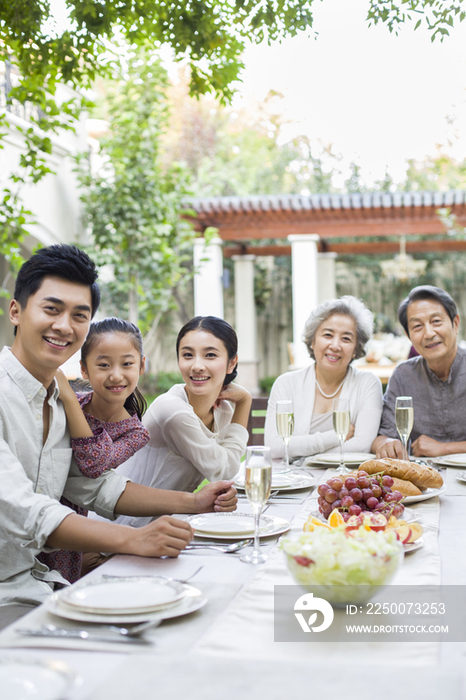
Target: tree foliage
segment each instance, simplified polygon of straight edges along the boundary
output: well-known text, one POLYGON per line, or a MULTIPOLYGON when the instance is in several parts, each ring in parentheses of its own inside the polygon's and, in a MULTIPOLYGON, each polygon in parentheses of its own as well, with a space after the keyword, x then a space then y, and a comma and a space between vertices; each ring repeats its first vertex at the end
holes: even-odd
POLYGON ((129 43, 159 45, 168 44, 178 58, 187 58, 191 69, 193 93, 202 93, 213 89, 218 95, 231 96, 231 82, 237 78, 241 65, 241 55, 246 40, 256 43, 266 40, 270 42, 286 36, 292 36, 312 25, 312 0, 232 0, 180 0, 173 2, 146 0, 66 0, 72 24, 70 28, 58 35, 52 35, 46 24, 52 12, 48 0, 2 0, 0 7, 0 49, 15 55, 23 75, 28 78, 33 77, 51 87, 58 79, 82 86, 89 85, 101 69, 101 58, 116 35, 129 43))
POLYGON ((443 191, 459 189, 466 189, 466 157, 460 162, 439 147, 434 155, 428 156, 421 161, 417 161, 413 159, 409 159, 405 179, 401 188, 406 191, 420 190, 435 191, 443 191))
POLYGON ((339 165, 339 157, 334 154, 331 148, 311 143, 309 138, 303 135, 285 141, 283 130, 286 126, 282 114, 282 95, 272 90, 262 102, 248 102, 234 107, 222 105, 211 96, 206 96, 196 99, 189 97, 186 81, 182 79, 169 92, 172 115, 170 129, 164 136, 164 157, 167 162, 176 160, 184 162, 192 175, 193 193, 198 197, 291 194, 334 191, 333 176, 339 165))
MULTIPOLYGON (((246 40, 256 42, 290 36, 312 25, 311 0, 264 0, 258 4, 252 0, 180 0, 176 2, 156 2, 152 0, 65 0, 71 23, 64 32, 53 29, 53 13, 48 0, 0 0, 0 60, 13 64, 21 77, 17 85, 8 93, 7 111, 15 101, 22 106, 28 103, 36 108, 31 128, 22 129, 25 146, 20 167, 0 194, 0 251, 10 260, 18 257, 19 245, 28 232, 28 225, 34 222, 33 214, 25 209, 20 198, 23 182, 37 182, 48 173, 47 156, 52 149, 48 133, 72 127, 83 106, 90 106, 80 93, 66 103, 58 104, 55 98, 58 83, 65 83, 78 90, 90 87, 97 76, 109 71, 112 61, 111 42, 153 46, 170 45, 177 59, 186 59, 191 71, 190 86, 194 95, 213 90, 224 101, 232 95, 232 83, 237 79, 242 66, 241 55, 246 40)), ((0 113, 0 149, 2 132, 9 127, 6 115, 0 113)))
POLYGON ((432 42, 438 37, 443 41, 456 21, 464 21, 466 14, 463 0, 410 0, 403 0, 396 2, 389 0, 370 0, 368 15, 369 24, 385 23, 391 32, 398 33, 402 26, 408 22, 416 21, 415 30, 419 28, 423 23, 430 32, 432 42))
POLYGON ((169 307, 172 300, 171 290, 187 271, 184 264, 190 255, 193 232, 190 225, 180 218, 181 201, 187 192, 187 177, 183 169, 175 164, 166 169, 162 168, 159 150, 160 136, 166 126, 167 114, 165 97, 166 73, 156 58, 147 49, 140 49, 131 55, 113 82, 108 83, 105 104, 110 125, 109 135, 101 142, 101 166, 96 174, 92 172, 86 160, 81 159, 81 181, 85 188, 83 199, 91 237, 93 258, 99 266, 108 266, 112 274, 107 286, 111 299, 120 301, 134 323, 140 322, 142 330, 147 330, 157 314, 169 307))
MULTIPOLYGON (((0 195, 0 251, 12 260, 18 257, 19 243, 27 233, 33 215, 24 208, 20 196, 23 182, 37 182, 49 172, 47 156, 52 147, 48 133, 71 127, 85 101, 80 93, 61 105, 55 99, 57 83, 66 83, 77 90, 90 87, 97 76, 102 74, 112 63, 110 48, 112 42, 171 47, 176 58, 186 60, 190 71, 190 92, 197 95, 213 91, 224 103, 230 99, 242 67, 241 56, 247 42, 276 41, 313 27, 313 0, 180 0, 173 2, 149 0, 63 0, 69 10, 70 26, 64 30, 54 30, 50 0, 0 0, 0 60, 13 63, 21 77, 17 85, 9 92, 7 110, 15 100, 22 105, 30 103, 37 109, 30 128, 24 129, 25 151, 21 158, 21 166, 0 195)), ((463 21, 465 17, 462 0, 368 0, 368 24, 386 23, 390 31, 398 32, 402 24, 416 20, 416 29, 423 21, 433 38, 447 36, 455 21, 463 21)), ((244 159, 243 173, 248 166, 247 154, 251 147, 245 133, 241 152, 244 159)), ((7 120, 0 112, 0 147, 7 120)), ((270 150, 262 140, 262 156, 269 163, 270 150)), ((317 162, 308 178, 319 177, 317 162)), ((321 171, 322 182, 328 186, 327 173, 321 171)), ((273 165, 280 168, 281 161, 273 165)))

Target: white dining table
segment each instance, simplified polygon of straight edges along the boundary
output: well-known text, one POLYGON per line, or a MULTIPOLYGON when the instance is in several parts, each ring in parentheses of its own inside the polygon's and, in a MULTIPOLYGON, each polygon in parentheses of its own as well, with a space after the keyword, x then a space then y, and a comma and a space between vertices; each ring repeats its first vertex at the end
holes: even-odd
MULTIPOLYGON (((276 538, 270 538, 262 549, 270 554, 267 563, 255 566, 242 563, 239 555, 200 549, 182 554, 176 559, 152 559, 121 555, 113 557, 89 576, 163 575, 183 579, 193 576, 190 582, 201 590, 208 599, 207 605, 195 613, 163 622, 161 626, 146 634, 153 643, 147 647, 89 643, 79 640, 54 641, 21 637, 14 631, 18 627, 30 627, 57 621, 42 605, 0 632, 0 655, 59 659, 75 670, 78 680, 61 700, 151 700, 157 698, 208 700, 215 698, 280 699, 289 695, 317 698, 335 695, 356 700, 363 698, 415 700, 445 697, 456 700, 465 697, 465 643, 406 642, 408 643, 298 643, 274 642, 273 586, 294 584, 276 538)), ((448 487, 443 495, 413 506, 420 514, 424 530, 425 547, 407 556, 393 583, 403 585, 445 584, 466 585, 466 485, 455 481, 458 470, 449 468, 441 472, 448 487)), ((292 533, 300 531, 310 512, 317 510, 315 492, 295 492, 296 499, 271 501, 266 513, 289 519, 292 533)), ((329 476, 324 470, 306 469, 318 481, 329 476)), ((246 500, 240 499, 239 510, 250 512, 246 500)))

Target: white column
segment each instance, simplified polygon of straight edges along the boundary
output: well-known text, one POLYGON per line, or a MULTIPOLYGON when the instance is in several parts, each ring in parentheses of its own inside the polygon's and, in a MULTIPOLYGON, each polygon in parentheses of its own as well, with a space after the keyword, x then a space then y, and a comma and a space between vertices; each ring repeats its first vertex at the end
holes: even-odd
POLYGON ((337 253, 333 252, 326 252, 322 253, 318 253, 318 302, 319 304, 326 300, 336 298, 336 287, 335 264, 337 253))
POLYGON ((302 341, 302 337, 305 323, 311 312, 318 304, 318 271, 317 258, 318 254, 317 245, 320 236, 314 234, 288 235, 292 249, 292 286, 293 308, 293 344, 294 364, 296 368, 308 365, 311 361, 306 347, 302 341))
POLYGON ((254 295, 254 255, 233 256, 235 280, 235 328, 238 338, 238 353, 239 357, 238 376, 238 382, 246 388, 254 395, 259 395, 258 374, 257 341, 257 325, 254 295))
POLYGON ((194 242, 194 248, 193 252, 195 272, 194 279, 194 310, 195 316, 203 316, 210 315, 222 318, 224 314, 223 297, 223 256, 221 247, 222 243, 221 238, 213 238, 207 247, 203 238, 196 238, 194 242))

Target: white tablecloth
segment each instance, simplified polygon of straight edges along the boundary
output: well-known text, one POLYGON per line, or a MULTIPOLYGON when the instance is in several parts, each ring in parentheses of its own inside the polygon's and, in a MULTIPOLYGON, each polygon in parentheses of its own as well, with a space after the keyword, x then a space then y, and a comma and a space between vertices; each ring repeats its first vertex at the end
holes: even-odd
MULTIPOLYGON (((111 559, 99 573, 130 575, 153 573, 185 578, 202 565, 192 582, 209 595, 209 605, 197 613, 174 623, 165 623, 152 633, 156 644, 153 650, 124 655, 108 645, 104 654, 93 650, 84 643, 79 650, 25 649, 25 640, 15 640, 14 626, 0 633, 0 645, 17 655, 51 656, 67 661, 83 679, 82 684, 72 689, 64 700, 126 700, 134 696, 139 700, 162 698, 205 700, 221 697, 230 700, 266 697, 271 700, 299 694, 325 697, 330 693, 356 700, 376 697, 380 700, 447 697, 452 700, 463 696, 464 645, 423 643, 385 644, 302 644, 273 642, 273 584, 292 583, 281 552, 275 547, 267 563, 257 568, 240 563, 239 556, 200 552, 182 555, 176 560, 153 560, 122 556, 111 559)), ((466 584, 466 500, 460 493, 448 495, 441 496, 440 533, 438 538, 439 516, 438 498, 411 507, 420 511, 425 532, 425 547, 407 557, 394 583, 411 585, 429 583, 466 584)), ((295 519, 292 526, 298 530, 315 504, 314 499, 302 506, 294 503, 270 506, 269 513, 295 519)), ((17 622, 22 626, 39 623, 44 612, 41 608, 17 622)), ((320 479, 325 474, 315 471, 320 479)))

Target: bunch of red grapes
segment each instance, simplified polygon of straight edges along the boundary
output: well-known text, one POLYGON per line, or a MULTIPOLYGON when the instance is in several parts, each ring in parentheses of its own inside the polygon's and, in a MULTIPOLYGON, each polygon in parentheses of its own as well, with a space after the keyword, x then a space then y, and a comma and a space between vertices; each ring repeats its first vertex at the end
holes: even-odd
POLYGON ((370 475, 363 471, 359 471, 347 477, 341 476, 334 476, 325 483, 318 485, 318 497, 319 511, 327 518, 334 509, 338 509, 346 522, 351 516, 359 516, 363 511, 380 512, 387 516, 393 515, 398 519, 402 514, 405 508, 400 502, 403 497, 399 491, 392 491, 394 480, 389 476, 382 473, 370 475))

